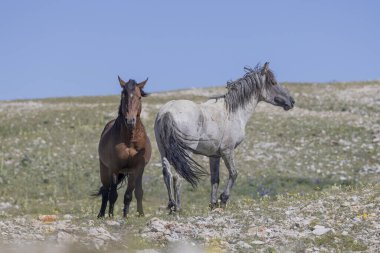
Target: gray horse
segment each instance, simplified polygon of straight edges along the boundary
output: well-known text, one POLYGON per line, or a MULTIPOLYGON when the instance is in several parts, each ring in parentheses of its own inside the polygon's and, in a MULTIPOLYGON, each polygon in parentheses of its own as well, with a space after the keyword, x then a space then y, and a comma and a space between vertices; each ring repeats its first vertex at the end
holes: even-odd
POLYGON ((170 101, 161 108, 156 117, 154 129, 162 163, 164 180, 168 191, 169 200, 168 207, 171 211, 179 210, 181 206, 180 199, 180 178, 178 174, 195 187, 201 176, 207 174, 197 162, 191 157, 192 153, 203 155, 209 157, 211 180, 211 200, 210 207, 215 208, 218 202, 217 195, 219 183, 219 176, 220 158, 222 158, 229 172, 229 178, 224 190, 220 197, 221 206, 225 206, 229 198, 231 189, 237 177, 237 172, 234 162, 234 149, 245 139, 245 126, 253 113, 258 102, 263 101, 281 107, 285 110, 293 108, 295 102, 287 90, 277 82, 273 73, 269 68, 268 62, 262 67, 258 65, 253 69, 246 68, 246 74, 241 78, 227 84, 227 93, 222 96, 211 98, 206 102, 198 104, 188 100, 178 100, 170 101), (176 172, 171 171, 171 164, 176 172))

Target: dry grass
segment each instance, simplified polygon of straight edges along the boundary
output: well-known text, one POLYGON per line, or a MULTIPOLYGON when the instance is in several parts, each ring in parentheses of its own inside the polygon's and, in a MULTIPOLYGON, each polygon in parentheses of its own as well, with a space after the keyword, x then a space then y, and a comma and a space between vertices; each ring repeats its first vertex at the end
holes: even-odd
MULTIPOLYGON (((122 200, 118 200, 115 211, 120 226, 111 226, 95 219, 101 199, 92 199, 88 195, 99 187, 97 152, 97 142, 105 122, 116 115, 119 100, 118 96, 65 98, 25 101, 0 102, 0 204, 0 222, 18 225, 17 219, 23 218, 28 229, 40 213, 75 216, 69 224, 89 229, 93 227, 102 227, 120 239, 107 242, 99 248, 112 248, 119 250, 126 246, 132 248, 168 248, 167 240, 152 241, 148 238, 142 238, 140 232, 153 216, 168 221, 184 222, 194 217, 232 216, 242 231, 237 237, 251 246, 250 250, 281 251, 288 249, 295 251, 336 251, 373 250, 379 239, 379 188, 377 184, 380 178, 380 83, 370 82, 366 83, 326 84, 286 84, 296 100, 296 108, 289 112, 261 103, 246 129, 247 137, 243 144, 237 149, 236 162, 239 174, 228 208, 223 214, 208 213, 209 179, 205 179, 199 188, 195 190, 185 184, 183 191, 184 210, 179 219, 168 215, 163 207, 167 204, 166 190, 163 183, 159 158, 152 129, 155 115, 159 107, 169 100, 182 98, 205 102, 205 96, 223 93, 223 88, 192 90, 156 94, 144 100, 142 117, 154 147, 152 159, 144 174, 144 205, 147 218, 132 218, 126 221, 121 220, 122 200), (249 228, 262 226, 279 232, 282 236, 245 236, 249 228), (313 225, 328 225, 333 231, 319 237, 312 234, 313 225), (308 225, 296 224, 294 217, 304 220, 311 219, 308 225), (251 244, 255 238, 266 242, 262 245, 251 244), (355 195, 354 211, 351 204, 345 207, 355 195), (284 215, 286 211, 292 212, 292 216, 284 215)), ((207 247, 229 248, 221 242, 227 241, 234 250, 242 250, 234 240, 228 242, 228 238, 201 239, 191 237, 187 238, 207 247)), ((10 230, 0 237, 4 242, 29 241, 21 236, 17 237, 10 230)), ((40 236, 56 241, 58 230, 49 234, 41 230, 40 236)), ((223 164, 222 169, 222 183, 228 176, 223 164)), ((79 238, 85 238, 75 228, 72 233, 79 238)), ((207 166, 207 161, 201 158, 202 163, 207 166)), ((132 211, 136 208, 133 201, 132 211)), ((42 239, 29 238, 38 241, 42 239)))

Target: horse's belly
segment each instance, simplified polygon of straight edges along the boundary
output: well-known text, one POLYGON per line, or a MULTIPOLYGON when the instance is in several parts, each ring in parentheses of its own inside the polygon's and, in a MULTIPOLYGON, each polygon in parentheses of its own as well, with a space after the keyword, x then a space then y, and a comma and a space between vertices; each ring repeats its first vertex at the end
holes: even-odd
POLYGON ((133 169, 138 166, 140 162, 141 164, 141 157, 138 153, 135 148, 129 148, 124 145, 120 144, 115 147, 114 152, 108 154, 104 153, 100 157, 100 159, 104 165, 105 165, 109 168, 112 168, 113 171, 120 173, 125 173, 132 169, 133 169))
POLYGON ((201 154, 207 156, 218 156, 219 154, 219 141, 210 141, 204 142, 200 141, 198 144, 198 145, 195 150, 195 153, 201 154))

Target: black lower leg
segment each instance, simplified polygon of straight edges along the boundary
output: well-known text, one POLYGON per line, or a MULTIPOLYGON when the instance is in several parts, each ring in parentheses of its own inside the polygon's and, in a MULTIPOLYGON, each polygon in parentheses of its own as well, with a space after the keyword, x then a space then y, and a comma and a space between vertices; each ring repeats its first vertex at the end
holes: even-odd
POLYGON ((129 212, 129 207, 132 200, 132 195, 135 188, 135 176, 134 174, 130 174, 128 177, 128 184, 124 197, 124 203, 123 216, 126 217, 129 212))
POLYGON ((143 200, 143 196, 142 181, 142 176, 143 170, 141 173, 136 179, 135 195, 137 202, 137 211, 139 214, 139 216, 144 216, 142 200, 143 200))
POLYGON ((108 187, 106 187, 102 186, 100 190, 102 195, 102 202, 101 207, 99 213, 97 217, 100 218, 104 217, 105 216, 105 212, 107 205, 109 195, 109 191, 108 187))
POLYGON ((132 200, 132 191, 128 192, 128 189, 124 196, 124 203, 123 216, 126 217, 129 212, 129 207, 132 200))
POLYGON ((118 175, 114 174, 112 174, 111 181, 109 196, 109 200, 110 204, 109 209, 109 217, 113 217, 114 213, 114 205, 116 201, 118 196, 117 191, 118 175))
POLYGON ((110 189, 109 196, 109 200, 110 204, 109 209, 109 216, 112 217, 113 217, 114 213, 114 205, 116 201, 118 196, 117 191, 117 185, 115 184, 113 184, 110 189))

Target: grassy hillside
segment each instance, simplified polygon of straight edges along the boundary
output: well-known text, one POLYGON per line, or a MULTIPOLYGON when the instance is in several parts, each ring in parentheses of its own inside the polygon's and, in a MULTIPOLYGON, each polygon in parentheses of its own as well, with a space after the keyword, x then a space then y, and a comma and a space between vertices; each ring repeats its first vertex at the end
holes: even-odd
MULTIPOLYGON (((122 198, 125 187, 120 190, 115 209, 117 226, 95 219, 101 200, 88 197, 100 186, 98 171, 97 146, 100 134, 106 122, 116 116, 120 96, 98 97, 85 97, 14 101, 0 101, 0 224, 31 226, 39 214, 57 214, 61 221, 66 213, 71 215, 70 224, 88 228, 102 228, 119 236, 96 247, 100 249, 108 248, 123 249, 122 245, 128 247, 166 249, 171 247, 167 237, 157 238, 151 233, 145 233, 155 218, 177 226, 196 217, 215 219, 219 216, 231 219, 240 227, 238 237, 231 241, 222 234, 209 237, 183 236, 188 241, 193 241, 210 251, 228 249, 235 251, 283 251, 289 248, 293 251, 374 250, 379 241, 380 159, 380 83, 376 82, 361 83, 305 84, 285 84, 296 100, 296 108, 288 112, 261 102, 246 129, 247 137, 236 151, 236 164, 239 175, 226 211, 209 213, 208 207, 210 188, 209 178, 205 178, 198 189, 192 189, 187 183, 183 183, 183 211, 179 217, 166 215, 167 196, 161 173, 161 166, 153 132, 154 117, 161 105, 172 99, 188 99, 200 102, 205 101, 207 96, 224 93, 224 88, 217 88, 177 91, 155 94, 143 99, 143 121, 153 144, 153 156, 144 173, 144 206, 146 217, 122 220, 122 198), (282 237, 270 237, 258 233, 260 226, 280 232, 282 237), (328 227, 332 230, 319 236, 312 233, 317 225, 328 227), (257 228, 255 233, 250 236, 249 232, 253 227, 257 228), (293 221, 298 216, 301 221, 293 221), (138 238, 129 240, 119 238, 138 238)), ((56 229, 50 233, 40 232, 42 238, 27 238, 14 236, 10 230, 0 236, 4 243, 23 241, 59 240, 60 229, 56 229)), ((94 245, 90 238, 73 240, 82 245, 94 245)), ((222 165, 221 190, 227 178, 227 169, 222 165)), ((68 233, 80 238, 85 238, 75 229, 68 233)), ((199 158, 202 164, 207 168, 207 159, 199 158)), ((133 214, 136 206, 133 200, 131 207, 133 214)))

